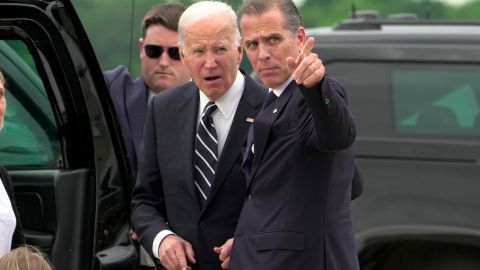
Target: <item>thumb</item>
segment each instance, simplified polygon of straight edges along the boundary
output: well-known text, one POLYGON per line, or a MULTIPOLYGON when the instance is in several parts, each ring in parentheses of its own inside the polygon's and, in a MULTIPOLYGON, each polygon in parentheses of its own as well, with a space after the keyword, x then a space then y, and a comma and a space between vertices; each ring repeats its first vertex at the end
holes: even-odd
POLYGON ((218 254, 220 254, 222 250, 222 247, 214 247, 213 251, 218 254))

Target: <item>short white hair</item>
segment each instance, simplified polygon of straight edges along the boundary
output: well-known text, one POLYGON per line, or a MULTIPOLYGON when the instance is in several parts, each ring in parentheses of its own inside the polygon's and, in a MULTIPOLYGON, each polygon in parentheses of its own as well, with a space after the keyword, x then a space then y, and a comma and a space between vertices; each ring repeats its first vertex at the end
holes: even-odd
POLYGON ((178 35, 178 39, 179 47, 182 48, 184 47, 184 36, 186 24, 205 19, 215 20, 215 15, 220 14, 227 14, 230 18, 230 23, 233 28, 234 34, 234 38, 235 46, 239 46, 241 41, 241 36, 238 25, 237 21, 237 17, 235 12, 230 5, 222 2, 216 1, 201 1, 195 3, 191 5, 184 11, 179 20, 178 35))

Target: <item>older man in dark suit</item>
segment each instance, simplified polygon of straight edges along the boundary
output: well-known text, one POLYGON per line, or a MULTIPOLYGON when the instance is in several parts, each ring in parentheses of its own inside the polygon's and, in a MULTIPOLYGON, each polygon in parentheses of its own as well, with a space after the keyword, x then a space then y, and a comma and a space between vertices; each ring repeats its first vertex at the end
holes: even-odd
POLYGON ((261 81, 272 89, 266 98, 272 100, 271 104, 266 103, 254 123, 243 165, 248 179, 246 200, 236 229, 229 270, 270 269, 330 269, 353 270, 359 269, 354 243, 350 209, 352 179, 355 173, 354 156, 350 148, 354 141, 356 132, 353 120, 348 110, 346 93, 340 83, 325 73, 325 68, 316 54, 312 53, 313 37, 307 41, 301 18, 292 0, 245 0, 238 13, 244 47, 248 57, 261 81))
POLYGON ((153 98, 148 110, 143 148, 140 161, 139 175, 134 192, 132 207, 132 223, 143 246, 151 248, 151 252, 166 269, 188 269, 221 270, 221 262, 213 250, 232 237, 244 199, 246 180, 241 168, 242 158, 242 147, 246 140, 248 129, 260 108, 267 90, 238 70, 242 55, 241 39, 234 11, 225 3, 205 1, 196 3, 187 8, 179 21, 179 43, 183 61, 190 71, 193 81, 163 92, 153 98))

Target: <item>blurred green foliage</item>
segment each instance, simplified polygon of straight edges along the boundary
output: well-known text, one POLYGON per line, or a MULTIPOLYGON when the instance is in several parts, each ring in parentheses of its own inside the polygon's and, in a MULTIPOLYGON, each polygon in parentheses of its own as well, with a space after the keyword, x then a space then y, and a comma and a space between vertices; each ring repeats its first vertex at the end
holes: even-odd
MULTIPOLYGON (((152 5, 167 2, 177 2, 188 5, 195 1, 190 0, 176 1, 142 0, 72 0, 84 26, 103 70, 111 69, 121 64, 129 67, 131 73, 135 76, 140 75, 140 68, 138 40, 140 36, 140 23, 144 15, 152 5)), ((313 27, 334 25, 349 16, 354 1, 356 10, 377 10, 382 18, 394 13, 415 13, 421 18, 456 20, 480 20, 480 0, 474 0, 460 7, 450 6, 438 1, 426 0, 306 0, 299 9, 304 19, 304 23, 307 28, 313 27)), ((235 10, 241 4, 242 0, 226 0, 235 10)))

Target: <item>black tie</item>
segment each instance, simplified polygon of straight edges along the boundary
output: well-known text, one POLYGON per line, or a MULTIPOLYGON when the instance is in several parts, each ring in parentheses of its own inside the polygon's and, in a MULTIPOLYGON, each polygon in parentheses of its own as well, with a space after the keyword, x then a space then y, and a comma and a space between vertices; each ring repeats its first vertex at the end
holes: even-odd
POLYGON ((197 133, 195 141, 194 166, 195 166, 194 173, 194 178, 195 184, 201 205, 204 206, 209 194, 215 175, 216 166, 218 159, 218 145, 216 132, 211 115, 217 108, 214 102, 209 101, 206 105, 202 113, 197 129, 197 133))
MULTIPOLYGON (((247 146, 246 151, 244 154, 244 158, 242 164, 242 168, 245 173, 250 174, 253 161, 254 154, 251 149, 253 144, 254 144, 254 139, 253 124, 252 124, 249 129, 248 135, 247 138, 247 146)), ((270 105, 278 98, 274 92, 270 91, 265 100, 262 106, 261 112, 262 111, 263 111, 270 105)))

